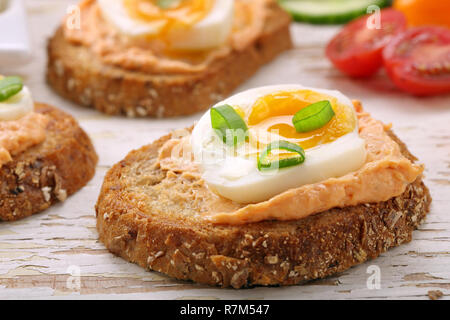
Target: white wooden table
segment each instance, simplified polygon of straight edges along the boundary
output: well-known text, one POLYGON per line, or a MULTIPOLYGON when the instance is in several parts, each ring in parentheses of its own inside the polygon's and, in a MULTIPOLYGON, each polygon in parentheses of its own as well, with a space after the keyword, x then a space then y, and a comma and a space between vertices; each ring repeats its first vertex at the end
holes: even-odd
POLYGON ((411 150, 425 165, 426 184, 430 188, 433 199, 432 209, 424 224, 413 235, 413 241, 383 254, 377 259, 358 266, 332 277, 301 286, 262 288, 244 290, 220 289, 174 280, 160 274, 148 272, 109 253, 99 241, 95 225, 94 205, 105 173, 111 165, 122 159, 130 150, 148 143, 173 129, 191 125, 201 115, 167 120, 130 119, 106 116, 95 111, 79 107, 58 97, 45 85, 46 41, 60 21, 68 6, 77 1, 63 0, 26 0, 34 55, 31 64, 15 69, 0 69, 0 73, 21 75, 32 90, 35 100, 55 105, 73 114, 92 138, 100 158, 95 177, 87 186, 63 203, 55 206, 44 212, 14 223, 0 223, 0 298, 83 298, 88 299, 107 298, 160 299, 215 298, 320 299, 396 298, 428 299, 428 290, 439 290, 444 293, 443 299, 450 299, 450 96, 420 99, 411 97, 396 90, 383 73, 369 80, 357 81, 346 78, 333 68, 324 56, 324 43, 339 29, 335 27, 321 27, 297 24, 292 26, 295 48, 281 56, 240 87, 238 91, 256 86, 279 83, 299 83, 310 86, 338 89, 350 97, 362 100, 366 109, 377 118, 393 123, 395 132, 407 143, 411 150), (369 290, 367 286, 367 267, 377 265, 381 271, 381 288, 369 290))

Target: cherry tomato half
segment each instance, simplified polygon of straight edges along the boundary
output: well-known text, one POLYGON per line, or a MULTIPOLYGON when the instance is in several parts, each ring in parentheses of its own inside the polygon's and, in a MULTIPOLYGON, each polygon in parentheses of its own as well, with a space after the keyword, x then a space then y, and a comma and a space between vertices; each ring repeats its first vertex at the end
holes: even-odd
POLYGON ((394 83, 401 89, 415 95, 430 95, 450 93, 450 29, 442 27, 416 27, 398 35, 386 46, 383 52, 384 64, 388 74, 394 83))
POLYGON ((358 77, 363 77, 372 75, 383 65, 382 50, 392 37, 406 29, 406 17, 400 12, 393 9, 385 9, 380 11, 379 26, 376 26, 376 14, 372 15, 367 15, 349 23, 330 41, 326 49, 326 55, 339 70, 351 76, 358 77))

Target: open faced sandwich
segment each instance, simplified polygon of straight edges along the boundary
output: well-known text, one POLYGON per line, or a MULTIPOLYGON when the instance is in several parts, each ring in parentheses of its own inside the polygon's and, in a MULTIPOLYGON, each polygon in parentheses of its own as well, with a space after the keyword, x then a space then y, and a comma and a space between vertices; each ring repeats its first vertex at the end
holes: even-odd
POLYGON ((49 105, 34 102, 29 89, 24 85, 19 77, 0 77, 0 220, 6 220, 11 221, 26 217, 43 210, 58 201, 63 201, 70 195, 82 187, 93 177, 97 160, 97 156, 89 138, 74 119, 69 115, 49 105))
POLYGON ((412 232, 423 220, 428 211, 431 200, 428 190, 422 181, 423 168, 388 126, 370 116, 357 101, 351 101, 340 92, 305 87, 298 85, 280 85, 252 89, 233 96, 217 104, 204 114, 195 127, 177 131, 131 153, 107 173, 96 208, 98 229, 101 239, 110 251, 143 267, 164 273, 179 279, 188 279, 201 283, 234 288, 256 285, 290 285, 331 275, 375 257, 390 248, 411 240, 412 232))
POLYGON ((164 117, 190 114, 206 109, 224 97, 271 59, 292 46, 289 31, 290 17, 277 4, 275 0, 83 0, 72 14, 68 16, 49 42, 47 79, 51 86, 63 96, 80 104, 93 107, 108 114, 122 114, 133 117, 164 117))

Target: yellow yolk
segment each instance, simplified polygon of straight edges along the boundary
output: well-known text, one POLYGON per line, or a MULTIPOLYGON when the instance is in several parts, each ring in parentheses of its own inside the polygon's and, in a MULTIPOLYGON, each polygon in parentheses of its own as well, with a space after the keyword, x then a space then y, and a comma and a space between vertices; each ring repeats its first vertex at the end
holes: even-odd
POLYGON ((210 11, 214 3, 213 0, 185 0, 175 1, 174 5, 167 8, 162 8, 157 4, 158 0, 123 0, 128 13, 133 17, 157 25, 163 25, 166 27, 162 30, 166 31, 178 27, 187 27, 193 25, 205 17, 210 11))
POLYGON ((308 149, 334 141, 340 137, 353 131, 356 125, 356 120, 351 107, 339 103, 336 98, 332 97, 309 90, 298 90, 294 91, 288 91, 278 92, 261 97, 254 104, 247 114, 241 110, 236 109, 240 115, 245 119, 249 128, 250 136, 252 131, 258 132, 256 139, 258 149, 270 143, 269 138, 260 135, 261 132, 273 133, 282 137, 282 139, 299 145, 304 149, 308 149), (303 133, 297 132, 292 122, 292 119, 295 113, 311 104, 323 100, 329 100, 336 115, 323 127, 309 132, 303 133))

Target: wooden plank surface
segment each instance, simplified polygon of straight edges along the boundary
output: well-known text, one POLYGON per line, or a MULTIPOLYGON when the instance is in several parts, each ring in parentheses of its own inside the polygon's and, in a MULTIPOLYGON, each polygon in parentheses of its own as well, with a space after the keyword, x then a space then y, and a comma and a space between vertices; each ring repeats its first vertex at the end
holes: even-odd
POLYGON ((27 0, 26 4, 34 52, 33 62, 25 66, 13 69, 0 69, 0 73, 21 75, 32 90, 35 100, 55 105, 73 114, 92 138, 99 154, 100 160, 95 177, 86 187, 63 203, 55 206, 44 212, 23 220, 11 223, 0 223, 0 299, 21 298, 95 298, 174 299, 202 298, 215 299, 231 298, 312 299, 350 299, 367 298, 428 299, 428 290, 439 290, 444 293, 443 299, 450 299, 450 96, 416 99, 397 91, 382 72, 370 80, 357 81, 346 78, 333 68, 323 54, 325 43, 339 28, 296 24, 291 27, 296 47, 262 69, 250 80, 240 87, 238 91, 256 86, 279 83, 300 83, 305 85, 339 90, 350 97, 362 100, 366 109, 384 122, 392 122, 396 133, 406 142, 410 149, 426 166, 425 179, 433 198, 432 209, 424 224, 414 233, 412 242, 391 250, 380 257, 332 277, 301 286, 260 288, 245 290, 219 289, 171 279, 163 275, 146 271, 109 253, 97 239, 94 206, 104 174, 110 166, 120 160, 132 149, 148 143, 173 129, 191 125, 201 115, 165 120, 139 120, 105 116, 92 110, 81 108, 56 96, 45 84, 44 75, 46 60, 45 48, 46 41, 60 21, 68 6, 77 1, 65 0, 27 0), (371 264, 380 267, 381 289, 368 289, 368 268, 371 264))

